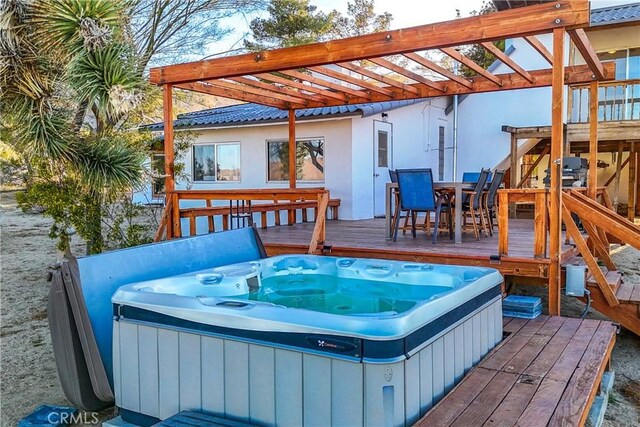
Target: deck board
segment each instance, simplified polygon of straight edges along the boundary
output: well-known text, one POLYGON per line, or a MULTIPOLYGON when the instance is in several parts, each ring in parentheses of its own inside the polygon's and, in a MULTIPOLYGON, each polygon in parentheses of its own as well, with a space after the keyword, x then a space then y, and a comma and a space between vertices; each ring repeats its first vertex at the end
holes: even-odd
POLYGON ((585 419, 615 342, 616 326, 609 321, 586 320, 541 316, 535 320, 505 319, 505 330, 511 334, 499 345, 455 388, 417 423, 416 427, 467 425, 504 426, 581 425, 585 419))
MULTIPOLYGON (((419 229, 415 240, 408 231, 404 236, 400 231, 396 242, 386 240, 384 219, 377 218, 373 219, 351 221, 339 220, 327 220, 326 225, 326 244, 340 247, 369 248, 399 251, 415 251, 434 254, 466 255, 471 256, 488 257, 498 255, 498 229, 494 229, 494 235, 488 237, 482 236, 479 240, 475 239, 472 231, 463 232, 463 243, 457 244, 449 239, 447 233, 440 233, 437 244, 431 244, 431 235, 419 229)), ((310 222, 291 225, 276 226, 258 230, 265 244, 308 244, 311 239, 314 223, 310 222)), ((509 257, 526 258, 534 258, 533 248, 534 244, 533 220, 527 219, 512 219, 509 223, 509 257)), ((564 246, 563 250, 571 249, 571 246, 564 246)))

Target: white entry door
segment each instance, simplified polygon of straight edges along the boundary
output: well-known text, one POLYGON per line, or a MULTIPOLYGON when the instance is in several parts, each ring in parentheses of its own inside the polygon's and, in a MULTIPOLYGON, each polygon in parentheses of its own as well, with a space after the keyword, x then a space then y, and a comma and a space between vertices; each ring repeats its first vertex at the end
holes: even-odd
POLYGON ((374 214, 376 217, 385 215, 385 193, 386 183, 390 181, 389 174, 389 170, 392 166, 392 124, 386 122, 374 121, 374 165, 373 169, 374 185, 374 214))

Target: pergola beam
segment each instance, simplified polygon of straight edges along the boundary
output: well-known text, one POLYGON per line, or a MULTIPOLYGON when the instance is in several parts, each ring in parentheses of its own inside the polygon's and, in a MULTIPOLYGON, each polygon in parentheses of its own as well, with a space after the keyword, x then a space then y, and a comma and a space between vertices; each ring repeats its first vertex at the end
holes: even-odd
POLYGON ((377 65, 386 69, 394 72, 402 76, 410 79, 414 81, 425 85, 433 89, 435 89, 441 92, 444 92, 443 85, 442 83, 431 80, 412 71, 406 69, 383 58, 372 58, 368 60, 377 65))
POLYGON ((603 66, 595 51, 591 45, 587 36, 583 29, 568 30, 568 32, 570 37, 576 47, 583 57, 586 63, 589 65, 595 76, 598 80, 602 80, 604 76, 603 66))
POLYGON ((502 80, 485 69, 453 48, 442 48, 441 51, 455 60, 471 69, 480 75, 486 78, 491 81, 498 86, 502 86, 502 80))
POLYGON ((473 83, 465 78, 455 74, 454 73, 426 58, 416 53, 407 53, 403 55, 403 56, 410 60, 414 61, 420 65, 437 73, 470 89, 474 88, 473 87, 473 83))
POLYGON ((494 55, 497 59, 530 82, 533 83, 533 78, 530 73, 525 70, 492 43, 490 42, 484 42, 480 44, 482 47, 494 55))
POLYGON ((190 82, 245 75, 255 73, 264 73, 295 69, 341 62, 346 62, 431 49, 436 49, 508 38, 512 38, 544 33, 556 28, 576 29, 589 26, 589 2, 585 0, 560 0, 555 2, 489 14, 403 29, 376 33, 320 43, 228 57, 209 59, 196 62, 157 67, 150 70, 150 81, 155 84, 190 82))

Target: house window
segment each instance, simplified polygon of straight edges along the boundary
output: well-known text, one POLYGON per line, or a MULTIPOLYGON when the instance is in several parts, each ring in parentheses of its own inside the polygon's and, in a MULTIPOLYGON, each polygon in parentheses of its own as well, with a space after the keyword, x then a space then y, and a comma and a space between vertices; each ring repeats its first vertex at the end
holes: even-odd
POLYGON ((443 182, 444 178, 445 158, 445 126, 439 126, 438 144, 438 180, 443 182))
POLYGON ((231 181, 235 182, 240 181, 240 144, 226 144, 198 144, 193 146, 193 181, 200 182, 222 182, 231 181))
POLYGON ((152 187, 152 197, 159 197, 165 195, 165 157, 164 153, 153 153, 151 156, 152 187))
MULTIPOLYGON (((296 141, 296 155, 297 159, 296 172, 296 179, 299 181, 324 181, 324 139, 320 138, 302 139, 296 141)), ((289 159, 288 150, 289 142, 282 140, 277 140, 273 141, 267 141, 268 167, 268 181, 287 181, 289 178, 289 159)))

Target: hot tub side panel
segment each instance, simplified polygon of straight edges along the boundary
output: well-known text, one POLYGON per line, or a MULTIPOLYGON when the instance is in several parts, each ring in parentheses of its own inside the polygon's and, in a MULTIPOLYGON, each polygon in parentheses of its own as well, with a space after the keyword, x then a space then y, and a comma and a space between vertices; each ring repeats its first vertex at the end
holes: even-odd
POLYGON ((393 363, 360 363, 288 349, 171 329, 158 325, 138 323, 124 319, 114 321, 114 380, 117 406, 126 410, 123 415, 141 414, 163 420, 182 410, 210 412, 266 425, 317 425, 372 426, 384 424, 401 426, 413 424, 462 379, 465 374, 502 339, 502 320, 501 301, 498 297, 459 321, 419 348, 405 360, 393 363))

